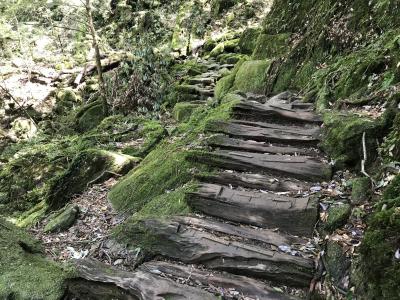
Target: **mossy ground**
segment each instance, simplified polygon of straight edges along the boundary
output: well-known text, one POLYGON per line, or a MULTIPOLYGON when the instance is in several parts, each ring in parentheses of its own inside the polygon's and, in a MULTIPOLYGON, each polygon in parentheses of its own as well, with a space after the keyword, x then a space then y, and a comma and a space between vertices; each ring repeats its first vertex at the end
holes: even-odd
POLYGON ((61 299, 64 294, 65 289, 64 284, 65 279, 72 274, 70 270, 61 268, 59 265, 46 259, 41 253, 41 249, 40 245, 20 229, 11 224, 0 219, 0 299, 33 299, 54 300, 61 299))
POLYGON ((107 118, 96 128, 81 135, 76 134, 51 136, 46 134, 42 134, 31 140, 12 145, 3 151, 2 158, 5 162, 0 171, 0 204, 1 210, 0 214, 17 217, 47 198, 50 180, 64 173, 79 154, 88 149, 103 149, 122 153, 133 156, 144 157, 158 143, 165 134, 165 130, 158 122, 141 118, 127 117, 119 115, 107 118), (128 143, 139 139, 140 142, 133 144, 128 143))

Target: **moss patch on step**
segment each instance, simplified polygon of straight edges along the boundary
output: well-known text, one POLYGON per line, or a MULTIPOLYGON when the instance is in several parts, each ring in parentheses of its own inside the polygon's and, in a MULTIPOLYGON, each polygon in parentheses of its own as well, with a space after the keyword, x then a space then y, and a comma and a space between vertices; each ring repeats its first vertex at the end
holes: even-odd
POLYGON ((21 230, 1 219, 0 220, 0 299, 33 299, 56 300, 62 298, 65 291, 64 282, 69 275, 71 271, 62 268, 57 264, 46 259, 41 253, 41 245, 21 230))
POLYGON ((103 110, 103 105, 100 101, 96 101, 84 106, 77 112, 76 117, 76 123, 77 127, 80 132, 84 132, 90 130, 94 128, 101 123, 101 122, 105 117, 103 110))
POLYGON ((175 120, 179 122, 184 122, 189 120, 194 110, 200 106, 200 104, 198 104, 187 102, 182 102, 176 104, 173 110, 173 115, 175 120))

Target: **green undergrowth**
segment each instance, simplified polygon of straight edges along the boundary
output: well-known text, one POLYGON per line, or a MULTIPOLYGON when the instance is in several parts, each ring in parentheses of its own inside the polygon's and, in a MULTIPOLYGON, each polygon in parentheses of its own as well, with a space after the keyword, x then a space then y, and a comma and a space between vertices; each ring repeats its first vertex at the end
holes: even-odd
POLYGON ((0 219, 0 299, 33 299, 54 300, 62 298, 65 290, 64 283, 65 279, 72 274, 72 270, 64 269, 57 264, 46 259, 42 253, 41 245, 27 234, 13 225, 0 219))
POLYGON ((400 292, 399 277, 400 279, 400 266, 399 261, 395 254, 399 247, 400 215, 400 175, 397 176, 388 187, 385 192, 382 200, 375 205, 375 211, 368 221, 369 226, 360 250, 361 254, 360 269, 364 277, 358 284, 359 292, 364 294, 369 299, 397 299, 400 292))
MULTIPOLYGON (((193 150, 201 147, 206 124, 212 120, 225 120, 229 119, 232 106, 239 100, 234 94, 228 94, 220 105, 214 108, 203 106, 196 109, 187 123, 180 124, 173 134, 157 146, 142 162, 137 168, 133 170, 111 190, 108 196, 114 208, 121 212, 129 213, 132 217, 130 223, 146 217, 154 216, 159 217, 185 213, 190 211, 184 199, 184 194, 192 189, 193 171, 198 170, 207 171, 208 167, 188 160, 193 150)), ((124 231, 124 226, 120 230, 124 231)))
POLYGON ((24 212, 28 211, 46 199, 49 189, 51 179, 61 176, 71 165, 77 156, 88 149, 100 149, 140 157, 144 157, 162 138, 165 134, 165 130, 158 122, 139 118, 119 116, 108 117, 96 128, 80 135, 51 136, 42 134, 31 140, 12 145, 5 149, 2 154, 2 159, 5 163, 0 170, 0 214, 9 216, 18 217, 24 212))

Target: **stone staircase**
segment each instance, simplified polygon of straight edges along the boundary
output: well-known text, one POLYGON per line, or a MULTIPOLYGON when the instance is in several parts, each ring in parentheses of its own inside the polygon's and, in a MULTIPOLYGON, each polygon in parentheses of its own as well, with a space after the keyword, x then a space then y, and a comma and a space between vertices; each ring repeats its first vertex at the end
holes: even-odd
MULTIPOLYGON (((196 191, 186 195, 188 204, 198 214, 190 216, 177 216, 169 220, 151 219, 143 220, 136 225, 133 233, 137 240, 141 237, 157 241, 154 251, 157 258, 140 266, 133 273, 107 268, 91 261, 79 262, 80 275, 90 282, 100 284, 113 284, 121 295, 119 299, 216 299, 218 294, 223 299, 295 299, 299 296, 304 297, 314 276, 314 259, 315 249, 310 241, 318 218, 318 199, 310 193, 310 188, 319 182, 331 180, 331 167, 319 149, 321 119, 313 110, 312 105, 303 103, 291 93, 283 93, 271 98, 260 95, 240 93, 241 101, 235 105, 231 121, 215 121, 208 124, 207 131, 211 136, 207 140, 207 150, 194 152, 192 159, 214 167, 216 171, 209 174, 195 174, 199 182, 196 191)), ((188 79, 187 91, 195 101, 204 101, 204 97, 212 97, 218 71, 208 71, 188 79)), ((91 295, 99 291, 92 284, 83 285, 78 282, 70 287, 70 295, 84 291, 91 295)))

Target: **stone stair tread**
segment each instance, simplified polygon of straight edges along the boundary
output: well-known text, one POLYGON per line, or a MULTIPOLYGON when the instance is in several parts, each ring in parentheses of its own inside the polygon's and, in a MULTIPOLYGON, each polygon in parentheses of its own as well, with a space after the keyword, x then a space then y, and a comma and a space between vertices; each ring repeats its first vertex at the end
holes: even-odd
POLYGON ((266 279, 274 282, 281 283, 288 286, 294 286, 303 287, 308 286, 313 276, 313 261, 308 258, 281 253, 277 250, 269 249, 263 244, 259 245, 240 240, 228 239, 223 236, 219 236, 198 227, 188 226, 176 219, 169 220, 151 219, 146 219, 139 222, 131 227, 132 232, 139 241, 145 238, 155 241, 157 246, 153 247, 155 255, 159 255, 188 264, 201 264, 210 269, 222 271, 226 271, 230 273, 266 279))
POLYGON ((94 260, 85 259, 83 260, 76 260, 74 263, 77 268, 77 278, 69 281, 67 294, 73 299, 80 299, 84 294, 89 299, 129 299, 152 300, 164 300, 166 295, 174 295, 174 299, 215 300, 215 296, 201 289, 182 285, 168 278, 164 278, 145 268, 140 268, 132 272, 125 271, 114 268, 94 260))
POLYGON ((256 101, 249 101, 243 100, 234 106, 233 111, 234 115, 242 118, 259 120, 262 119, 263 121, 268 120, 269 122, 273 121, 278 122, 294 122, 301 123, 322 124, 322 118, 317 114, 311 111, 306 111, 293 107, 289 104, 275 103, 267 102, 263 104, 256 101))
POLYGON ((206 127, 206 131, 217 133, 223 133, 233 137, 264 142, 276 142, 293 145, 307 145, 316 146, 320 140, 320 129, 307 129, 288 126, 283 126, 274 124, 270 124, 269 129, 266 122, 265 127, 255 126, 250 126, 250 122, 246 125, 234 122, 220 121, 210 121, 206 127))
POLYGON ((301 181, 294 179, 274 177, 261 174, 253 173, 232 172, 226 171, 222 171, 215 174, 201 174, 195 175, 199 180, 210 183, 214 183, 228 186, 229 185, 240 187, 263 190, 282 192, 296 193, 301 192, 306 192, 311 188, 312 184, 307 182, 301 181))
POLYGON ((204 86, 210 86, 210 85, 214 86, 215 84, 216 79, 215 78, 205 77, 191 77, 193 78, 189 78, 186 80, 188 83, 193 85, 200 84, 204 86))
POLYGON ((207 153, 197 152, 193 152, 191 158, 199 162, 225 169, 239 171, 262 172, 270 175, 287 176, 306 181, 323 181, 330 180, 332 175, 332 169, 330 165, 319 160, 313 157, 305 156, 288 156, 267 154, 224 150, 218 150, 216 151, 207 153))
POLYGON ((217 148, 235 150, 247 152, 267 153, 274 154, 295 155, 320 156, 321 154, 315 149, 311 148, 288 146, 274 145, 267 143, 263 142, 259 142, 252 140, 245 140, 233 138, 223 134, 217 134, 210 137, 206 140, 207 145, 217 148))
POLYGON ((231 297, 238 294, 247 299, 280 300, 293 299, 297 299, 297 298, 274 291, 271 287, 264 283, 251 278, 227 273, 222 273, 212 272, 208 270, 204 270, 197 268, 192 265, 190 266, 167 262, 161 261, 153 261, 143 264, 139 269, 149 270, 150 273, 159 274, 159 271, 169 277, 176 278, 179 282, 179 279, 192 282, 195 284, 222 296, 231 297))
POLYGON ((268 228, 278 228, 283 231, 294 235, 311 236, 318 215, 317 202, 313 197, 301 197, 297 198, 274 194, 275 193, 265 193, 258 191, 244 191, 232 189, 226 186, 206 183, 200 183, 196 192, 189 193, 187 199, 189 206, 208 215, 219 217, 228 220, 268 228))

